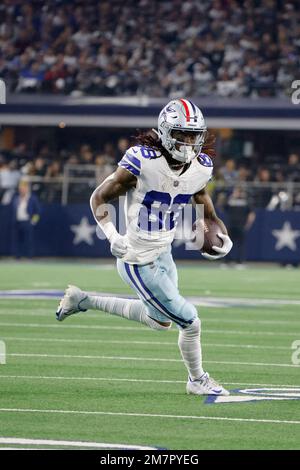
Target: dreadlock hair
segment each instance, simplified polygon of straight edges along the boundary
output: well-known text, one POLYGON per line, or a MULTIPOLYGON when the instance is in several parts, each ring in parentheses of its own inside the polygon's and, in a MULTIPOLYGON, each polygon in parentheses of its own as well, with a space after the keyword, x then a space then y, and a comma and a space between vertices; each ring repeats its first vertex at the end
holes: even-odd
MULTIPOLYGON (((137 133, 134 137, 135 145, 140 145, 144 146, 160 151, 162 155, 166 157, 170 156, 169 152, 164 148, 158 135, 154 130, 142 131, 141 132, 138 128, 137 133)), ((205 138, 204 144, 203 144, 201 152, 208 154, 211 158, 215 156, 215 141, 216 139, 214 135, 207 131, 205 138)))
POLYGON ((160 151, 162 155, 168 154, 167 150, 164 148, 158 135, 154 130, 142 131, 141 132, 138 128, 137 133, 137 134, 133 137, 136 145, 140 145, 144 146, 160 151))

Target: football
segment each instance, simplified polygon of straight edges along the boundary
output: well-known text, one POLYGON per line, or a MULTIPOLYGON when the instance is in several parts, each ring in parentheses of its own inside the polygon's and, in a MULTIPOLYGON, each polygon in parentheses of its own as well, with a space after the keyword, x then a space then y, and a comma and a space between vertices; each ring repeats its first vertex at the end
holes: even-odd
POLYGON ((193 230, 196 235, 196 241, 198 241, 199 247, 201 252, 205 252, 212 255, 218 254, 211 248, 214 246, 222 247, 224 241, 216 234, 221 232, 220 226, 215 222, 210 219, 205 218, 204 220, 202 219, 197 220, 193 225, 193 230))

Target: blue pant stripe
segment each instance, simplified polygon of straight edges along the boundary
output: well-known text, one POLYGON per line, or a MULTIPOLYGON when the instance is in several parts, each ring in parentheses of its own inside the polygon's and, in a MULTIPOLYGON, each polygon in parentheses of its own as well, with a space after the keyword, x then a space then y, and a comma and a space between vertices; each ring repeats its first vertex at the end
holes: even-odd
MULTIPOLYGON (((132 274, 130 270, 130 267, 128 263, 124 263, 127 274, 129 278, 132 282, 136 288, 140 293, 145 301, 151 305, 153 307, 157 309, 157 307, 152 301, 151 303, 151 299, 146 299, 145 295, 144 294, 138 285, 132 274)), ((160 313, 163 313, 172 320, 178 324, 182 327, 186 326, 184 324, 184 326, 176 320, 175 319, 173 315, 165 312, 165 309, 162 305, 163 312, 160 313)), ((161 304, 152 296, 157 303, 161 306, 161 304)), ((146 290, 147 291, 148 291, 147 287, 146 290)), ((133 265, 134 267, 136 266, 134 265, 133 265)), ((152 295, 151 292, 150 295, 152 295)))
POLYGON ((183 319, 178 317, 172 313, 162 304, 161 304, 157 298, 153 296, 152 292, 149 289, 144 283, 138 270, 138 266, 133 264, 133 268, 136 275, 145 291, 149 294, 165 313, 166 315, 182 326, 182 324, 191 324, 192 322, 193 321, 183 319))

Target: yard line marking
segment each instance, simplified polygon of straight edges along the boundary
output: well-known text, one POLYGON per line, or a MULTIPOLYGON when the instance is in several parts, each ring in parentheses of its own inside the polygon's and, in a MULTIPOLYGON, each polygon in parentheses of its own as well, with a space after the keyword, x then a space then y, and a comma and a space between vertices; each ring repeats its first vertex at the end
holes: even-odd
MULTIPOLYGON (((154 331, 150 328, 140 327, 111 326, 97 325, 74 325, 49 324, 27 323, 14 323, 0 322, 0 326, 6 326, 18 328, 37 328, 72 329, 105 330, 138 331, 136 332, 144 331, 151 332, 152 335, 154 331)), ((222 329, 217 330, 211 329, 205 329, 205 334, 220 334, 224 337, 224 334, 229 334, 245 336, 249 335, 262 336, 289 336, 296 337, 298 332, 287 332, 255 331, 227 330, 222 329)), ((174 332, 178 332, 177 328, 173 328, 168 331, 174 332)))
MULTIPOLYGON (((68 325, 62 325, 57 323, 59 322, 49 324, 27 323, 6 323, 0 322, 0 326, 12 326, 18 328, 18 327, 25 328, 51 328, 58 329, 56 328, 63 329, 67 328, 70 329, 88 329, 92 330, 96 329, 103 330, 119 330, 124 331, 122 330, 135 331, 149 331, 154 332, 150 328, 136 326, 136 327, 115 326, 111 327, 112 326, 98 325, 68 325)), ((177 332, 178 330, 173 329, 177 332)))
MULTIPOLYGON (((116 360, 148 361, 153 362, 171 362, 182 363, 182 359, 162 358, 137 357, 113 356, 109 356, 103 355, 99 356, 91 355, 72 355, 46 354, 24 353, 8 353, 7 356, 14 357, 35 357, 58 358, 66 358, 89 359, 116 360)), ((226 361, 217 361, 207 360, 206 363, 216 364, 239 365, 263 366, 276 367, 285 367, 300 368, 300 365, 280 363, 266 363, 248 362, 226 361)))
POLYGON ((138 417, 148 418, 179 419, 211 420, 229 421, 238 422, 264 423, 267 424, 300 424, 300 421, 294 420, 277 420, 265 419, 243 418, 220 417, 218 416, 204 416, 184 415, 180 415, 160 414, 119 412, 97 411, 70 410, 40 409, 32 409, 10 408, 0 408, 0 412, 40 413, 45 414, 49 413, 52 414, 73 414, 84 415, 115 416, 138 417))
POLYGON ((93 448, 106 449, 104 448, 119 449, 146 450, 156 450, 156 447, 122 444, 103 443, 80 441, 51 440, 47 439, 36 439, 18 438, 4 437, 0 437, 0 444, 11 444, 34 445, 59 446, 64 446, 93 448))
MULTIPOLYGON (((89 381, 126 382, 144 383, 173 384, 185 384, 187 380, 171 380, 149 379, 125 378, 99 377, 77 377, 55 376, 38 376, 24 375, 26 376, 18 375, 0 375, 0 378, 15 379, 24 379, 51 380, 58 380, 89 381)), ((298 391, 300 389, 300 385, 274 384, 256 383, 234 382, 223 382, 224 385, 233 385, 252 386, 275 387, 288 387, 293 388, 298 391)))
POLYGON ((218 318, 218 319, 207 318, 203 317, 205 318, 201 318, 204 323, 217 323, 221 324, 225 323, 244 324, 259 324, 264 325, 262 324, 271 325, 286 325, 288 321, 289 323, 290 324, 295 325, 299 325, 300 328, 300 321, 298 320, 268 320, 244 319, 239 320, 239 319, 218 318))
MULTIPOLYGON (((271 306, 284 305, 300 305, 300 300, 296 299, 287 299, 277 298, 279 299, 261 298, 257 299, 244 297, 226 297, 204 296, 186 296, 186 299, 198 306, 212 307, 216 308, 245 307, 271 306)), ((10 298, 21 299, 59 299, 64 295, 64 291, 57 289, 33 289, 20 290, 17 289, 13 290, 0 290, 0 299, 6 299, 10 298)), ((106 296, 122 298, 137 298, 134 294, 120 293, 122 294, 108 292, 86 291, 90 295, 106 296)))
POLYGON ((243 336, 251 335, 258 336, 290 336, 294 337, 297 336, 297 332, 285 332, 279 331, 281 332, 267 331, 251 331, 231 330, 227 330, 222 328, 222 330, 206 329, 204 330, 205 334, 209 333, 212 334, 222 334, 224 337, 224 334, 229 334, 243 336))
MULTIPOLYGON (((121 344, 150 345, 169 346, 173 346, 177 348, 177 343, 164 341, 163 342, 157 341, 135 341, 113 340, 89 339, 74 339, 52 338, 39 338, 17 337, 11 337, 3 336, 2 339, 6 341, 8 340, 15 341, 41 342, 42 343, 47 342, 76 343, 93 344, 97 343, 102 344, 121 344)), ((233 344, 211 343, 202 343, 202 347, 223 347, 243 349, 256 349, 283 350, 289 350, 292 348, 289 346, 266 346, 262 345, 242 344, 233 344)))
POLYGON ((300 299, 293 299, 291 300, 278 298, 280 299, 258 298, 260 299, 241 297, 211 297, 187 296, 186 298, 193 303, 199 306, 212 307, 218 307, 222 308, 227 307, 261 307, 265 306, 270 307, 281 305, 300 305, 300 299))
MULTIPOLYGON (((276 325, 286 325, 288 320, 289 325, 299 325, 300 330, 300 320, 289 319, 281 320, 258 320, 254 318, 252 319, 235 319, 221 318, 223 319, 217 318, 207 318, 203 315, 201 318, 203 323, 221 323, 245 324, 276 325)), ((24 311, 20 311, 16 312, 10 311, 9 313, 5 311, 0 312, 0 316, 8 316, 37 317, 49 317, 49 312, 28 312, 24 313, 24 311)), ((99 314, 91 314, 89 313, 87 318, 92 319, 99 318, 99 314)))

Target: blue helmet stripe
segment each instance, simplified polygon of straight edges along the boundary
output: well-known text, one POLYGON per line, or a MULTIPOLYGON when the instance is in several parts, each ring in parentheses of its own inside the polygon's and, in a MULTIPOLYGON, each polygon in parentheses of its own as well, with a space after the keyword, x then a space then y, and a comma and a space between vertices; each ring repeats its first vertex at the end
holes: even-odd
POLYGON ((194 103, 188 100, 185 101, 189 101, 188 102, 192 107, 194 113, 196 116, 196 108, 194 104, 192 104, 194 103))

